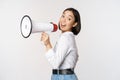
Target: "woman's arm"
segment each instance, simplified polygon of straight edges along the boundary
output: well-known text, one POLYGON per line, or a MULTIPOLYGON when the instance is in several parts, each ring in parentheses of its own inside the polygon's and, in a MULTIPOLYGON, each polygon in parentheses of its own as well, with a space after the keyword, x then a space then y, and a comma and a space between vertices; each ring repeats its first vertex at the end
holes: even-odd
POLYGON ((49 35, 47 33, 43 32, 42 31, 41 37, 41 41, 43 41, 43 42, 46 47, 46 51, 47 51, 52 48, 52 46, 50 42, 49 35))
POLYGON ((60 66, 63 62, 66 56, 69 52, 69 44, 68 46, 69 42, 66 37, 67 36, 63 36, 59 38, 59 40, 56 45, 55 49, 51 49, 47 51, 46 56, 46 57, 51 65, 52 65, 53 68, 56 69, 60 67, 60 66))

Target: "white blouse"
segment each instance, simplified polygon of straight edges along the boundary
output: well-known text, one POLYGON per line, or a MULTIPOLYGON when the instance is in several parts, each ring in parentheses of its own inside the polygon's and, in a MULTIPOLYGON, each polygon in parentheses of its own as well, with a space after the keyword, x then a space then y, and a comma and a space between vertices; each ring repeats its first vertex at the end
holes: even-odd
POLYGON ((51 65, 52 65, 53 69, 63 69, 74 68, 78 59, 78 53, 75 41, 75 37, 73 33, 71 32, 65 32, 63 33, 62 33, 57 43, 54 48, 51 49, 47 51, 46 56, 46 57, 51 65))

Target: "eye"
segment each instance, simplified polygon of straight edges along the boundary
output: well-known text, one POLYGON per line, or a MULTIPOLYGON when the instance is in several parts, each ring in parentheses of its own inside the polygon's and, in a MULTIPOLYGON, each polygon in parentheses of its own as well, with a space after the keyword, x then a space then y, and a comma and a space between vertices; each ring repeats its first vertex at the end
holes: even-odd
POLYGON ((70 21, 73 19, 69 17, 67 18, 69 22, 70 21))
POLYGON ((68 18, 69 22, 71 19, 72 18, 68 18))
POLYGON ((64 18, 66 16, 63 15, 60 17, 64 18))

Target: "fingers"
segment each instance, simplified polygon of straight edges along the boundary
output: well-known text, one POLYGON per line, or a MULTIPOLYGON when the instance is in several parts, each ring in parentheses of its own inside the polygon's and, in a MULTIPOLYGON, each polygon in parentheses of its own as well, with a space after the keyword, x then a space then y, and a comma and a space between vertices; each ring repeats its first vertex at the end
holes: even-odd
POLYGON ((44 41, 44 37, 45 35, 43 31, 41 34, 41 41, 44 41))
POLYGON ((44 36, 48 36, 48 34, 44 32, 43 31, 41 35, 44 36))
POLYGON ((41 41, 45 41, 49 39, 49 37, 47 33, 43 32, 41 34, 41 41))

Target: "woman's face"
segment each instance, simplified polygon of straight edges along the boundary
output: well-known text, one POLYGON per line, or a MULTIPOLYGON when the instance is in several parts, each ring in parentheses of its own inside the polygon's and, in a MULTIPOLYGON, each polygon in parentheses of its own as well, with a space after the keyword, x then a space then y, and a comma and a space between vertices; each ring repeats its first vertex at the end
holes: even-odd
POLYGON ((60 29, 62 32, 71 31, 72 27, 74 27, 78 24, 75 22, 75 18, 72 12, 73 11, 66 10, 68 11, 63 12, 62 16, 60 17, 59 26, 60 24, 60 29))

